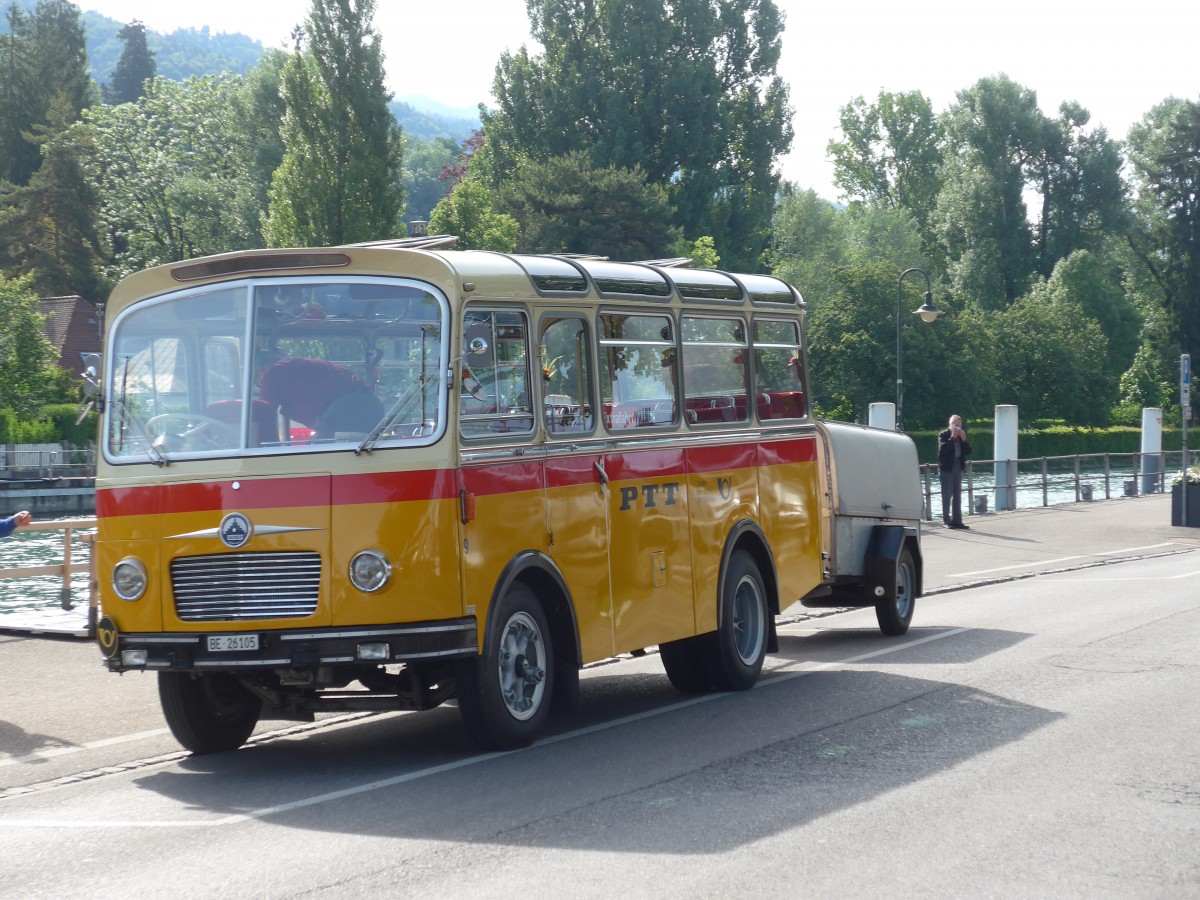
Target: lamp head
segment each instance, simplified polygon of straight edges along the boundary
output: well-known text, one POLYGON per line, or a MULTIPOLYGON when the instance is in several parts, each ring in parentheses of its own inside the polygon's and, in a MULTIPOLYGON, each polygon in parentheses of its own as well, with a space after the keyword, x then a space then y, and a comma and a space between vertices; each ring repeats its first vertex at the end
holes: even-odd
POLYGON ((919 315, 923 322, 930 323, 937 319, 944 312, 933 304, 932 295, 929 291, 924 294, 924 302, 918 309, 913 311, 913 315, 919 315))

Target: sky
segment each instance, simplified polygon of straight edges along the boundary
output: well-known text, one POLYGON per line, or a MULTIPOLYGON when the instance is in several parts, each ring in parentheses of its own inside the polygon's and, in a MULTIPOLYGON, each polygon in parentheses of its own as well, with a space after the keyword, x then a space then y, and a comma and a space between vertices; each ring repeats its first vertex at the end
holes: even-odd
MULTIPOLYGON (((1060 103, 1075 100, 1091 112, 1093 125, 1106 127, 1110 137, 1119 139, 1155 105, 1170 95, 1200 101, 1200 69, 1191 45, 1200 29, 1200 3, 1195 0, 1146 0, 1121 8, 1092 0, 869 0, 775 0, 787 17, 778 72, 790 86, 795 135, 792 150, 780 163, 783 177, 828 199, 838 199, 825 145, 838 135, 839 110, 858 95, 873 101, 880 92, 921 91, 940 113, 953 103, 957 92, 1000 72, 1036 93, 1042 113, 1055 117, 1060 103)), ((459 0, 445 4, 414 0, 377 0, 375 26, 382 37, 390 89, 399 97, 421 95, 463 110, 490 103, 495 64, 503 51, 531 44, 525 0, 459 0)), ((162 0, 75 0, 79 6, 127 23, 136 18, 156 32, 207 26, 214 32, 241 32, 269 47, 287 47, 290 31, 306 16, 310 0, 206 0, 196 3, 162 0)))

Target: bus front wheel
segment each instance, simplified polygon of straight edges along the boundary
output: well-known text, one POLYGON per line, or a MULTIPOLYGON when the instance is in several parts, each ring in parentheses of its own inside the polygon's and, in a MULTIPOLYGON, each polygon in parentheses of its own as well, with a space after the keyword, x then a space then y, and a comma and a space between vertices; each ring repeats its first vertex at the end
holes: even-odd
POLYGON ((526 746, 534 741, 547 721, 553 689, 553 649, 546 617, 537 597, 526 584, 519 582, 513 584, 499 601, 482 655, 459 664, 458 703, 468 733, 479 746, 487 750, 510 750, 526 746))
POLYGON ((169 728, 182 747, 196 754, 203 754, 233 750, 241 746, 254 730, 262 711, 262 700, 244 687, 236 677, 227 673, 196 674, 165 671, 158 674, 158 686, 161 704, 169 728))

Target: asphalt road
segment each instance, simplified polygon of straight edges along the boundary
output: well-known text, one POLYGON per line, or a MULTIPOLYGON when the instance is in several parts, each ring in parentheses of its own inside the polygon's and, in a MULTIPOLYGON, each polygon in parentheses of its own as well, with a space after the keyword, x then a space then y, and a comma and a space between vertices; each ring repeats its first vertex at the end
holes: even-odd
POLYGON ((583 677, 583 712, 555 722, 548 736, 530 749, 510 754, 475 755, 465 743, 457 712, 335 717, 308 727, 265 722, 253 744, 235 753, 194 758, 180 752, 162 724, 152 678, 104 674, 90 645, 0 636, 0 666, 9 687, 0 706, 0 897, 499 896, 766 897, 1200 897, 1199 683, 1200 557, 1187 529, 1158 530, 1163 498, 1143 498, 1124 507, 1116 533, 1124 542, 1075 546, 1100 508, 1037 517, 1023 526, 1013 515, 982 518, 971 531, 927 535, 927 587, 908 636, 882 638, 869 610, 790 621, 758 687, 748 693, 687 698, 672 691, 654 654, 588 668, 583 677))

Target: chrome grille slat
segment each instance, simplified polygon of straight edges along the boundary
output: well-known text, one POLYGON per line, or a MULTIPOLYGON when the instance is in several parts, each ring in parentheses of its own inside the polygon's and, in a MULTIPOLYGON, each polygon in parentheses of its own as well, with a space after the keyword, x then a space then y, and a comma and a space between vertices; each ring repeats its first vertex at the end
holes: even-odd
POLYGON ((171 562, 170 571, 177 615, 183 621, 235 621, 253 619, 300 618, 311 615, 317 607, 321 570, 320 554, 308 552, 271 552, 267 553, 233 553, 177 558, 171 562))

